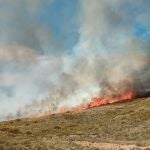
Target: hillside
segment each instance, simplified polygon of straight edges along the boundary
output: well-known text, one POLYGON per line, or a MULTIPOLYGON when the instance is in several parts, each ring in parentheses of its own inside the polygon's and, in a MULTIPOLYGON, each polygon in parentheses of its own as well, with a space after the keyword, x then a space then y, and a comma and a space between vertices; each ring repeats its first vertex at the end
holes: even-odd
POLYGON ((0 122, 0 150, 10 149, 15 150, 19 149, 21 150, 25 149, 46 150, 83 150, 114 149, 149 149, 150 147, 150 98, 143 98, 124 103, 113 104, 105 106, 97 107, 92 108, 78 112, 68 112, 61 114, 56 114, 39 118, 25 119, 19 119, 12 121, 0 122))

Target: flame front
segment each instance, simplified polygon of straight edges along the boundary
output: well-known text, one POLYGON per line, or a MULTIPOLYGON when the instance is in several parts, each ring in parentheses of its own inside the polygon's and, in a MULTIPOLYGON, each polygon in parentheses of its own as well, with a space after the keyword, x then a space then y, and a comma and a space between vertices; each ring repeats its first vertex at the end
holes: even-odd
POLYGON ((88 104, 88 107, 92 107, 104 105, 109 104, 115 103, 123 101, 130 100, 134 98, 136 94, 135 93, 131 91, 132 92, 128 92, 118 96, 111 98, 92 98, 91 102, 88 104))
POLYGON ((85 104, 80 105, 80 106, 69 108, 63 108, 59 109, 59 111, 57 112, 62 113, 68 111, 78 111, 94 107, 99 106, 110 104, 119 102, 123 102, 129 100, 131 100, 136 97, 136 93, 132 91, 131 91, 124 93, 124 94, 108 98, 99 97, 95 97, 91 98, 90 102, 89 102, 85 104))

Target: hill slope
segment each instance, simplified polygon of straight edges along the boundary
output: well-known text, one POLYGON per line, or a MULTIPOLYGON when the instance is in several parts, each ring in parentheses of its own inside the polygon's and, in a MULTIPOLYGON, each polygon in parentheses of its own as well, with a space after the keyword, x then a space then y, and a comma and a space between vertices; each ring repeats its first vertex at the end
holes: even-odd
POLYGON ((78 112, 70 112, 37 118, 29 119, 18 119, 13 121, 1 122, 0 125, 0 149, 7 149, 11 148, 18 149, 33 149, 44 150, 48 149, 53 150, 64 150, 71 149, 80 150, 103 149, 149 149, 148 146, 150 146, 150 98, 145 98, 141 99, 137 99, 130 102, 116 104, 93 108, 85 110, 78 112))

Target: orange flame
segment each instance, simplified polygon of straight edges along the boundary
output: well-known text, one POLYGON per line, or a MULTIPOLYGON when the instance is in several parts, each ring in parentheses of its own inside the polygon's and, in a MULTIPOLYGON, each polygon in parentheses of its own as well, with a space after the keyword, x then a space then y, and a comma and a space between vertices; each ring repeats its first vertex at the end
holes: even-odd
POLYGON ((132 92, 127 92, 121 95, 109 98, 104 98, 96 97, 92 98, 90 102, 86 104, 83 104, 79 106, 70 108, 61 108, 59 111, 59 113, 62 113, 68 111, 78 111, 94 107, 98 106, 102 106, 103 105, 115 103, 124 101, 133 99, 136 95, 135 93, 131 91, 132 92))
POLYGON ((63 107, 58 110, 58 111, 53 113, 49 111, 50 112, 46 112, 43 114, 39 114, 41 113, 31 116, 34 117, 39 117, 37 118, 44 116, 48 116, 53 114, 62 113, 69 111, 76 112, 90 108, 98 106, 100 106, 114 103, 121 102, 129 100, 131 100, 137 96, 136 93, 131 91, 132 92, 127 92, 121 95, 107 98, 95 97, 91 99, 89 103, 80 105, 75 107, 70 108, 68 107, 63 107))
POLYGON ((93 98, 89 104, 88 103, 88 107, 92 107, 104 105, 109 104, 115 103, 127 100, 130 100, 134 98, 135 97, 135 93, 133 92, 126 92, 125 94, 112 98, 93 98))

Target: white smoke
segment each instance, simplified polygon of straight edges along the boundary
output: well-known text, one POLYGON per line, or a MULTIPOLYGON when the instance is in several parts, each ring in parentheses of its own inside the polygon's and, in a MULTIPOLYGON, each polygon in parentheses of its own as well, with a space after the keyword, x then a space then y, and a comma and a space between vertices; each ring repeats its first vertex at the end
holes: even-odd
MULTIPOLYGON (((42 34, 34 30, 33 37, 36 37, 30 43, 26 37, 30 36, 29 32, 23 36, 21 42, 16 36, 16 40, 21 45, 26 44, 32 48, 17 45, 13 46, 3 46, 0 49, 0 61, 5 62, 5 65, 2 64, 0 79, 2 87, 0 92, 3 93, 1 104, 0 116, 3 118, 11 113, 11 117, 16 115, 21 116, 28 116, 36 114, 43 114, 48 111, 52 112, 56 112, 63 107, 73 107, 88 102, 92 97, 99 96, 112 96, 115 94, 120 94, 127 90, 144 90, 150 88, 148 84, 150 80, 150 61, 149 46, 148 42, 135 36, 133 32, 136 21, 141 21, 145 24, 148 25, 147 17, 149 13, 149 9, 143 10, 143 8, 150 2, 139 0, 139 2, 128 0, 81 0, 80 4, 79 21, 80 25, 79 32, 80 36, 78 42, 74 48, 72 54, 53 54, 45 56, 35 52, 36 47, 43 49, 49 47, 47 44, 47 39, 52 39, 51 36, 45 36, 43 30, 40 30, 42 34), (142 13, 136 12, 133 15, 129 14, 129 5, 138 9, 142 4, 142 13), (4 91, 10 92, 4 95, 4 91), (4 89, 4 87, 9 87, 9 89, 4 89), (11 51, 13 47, 13 52, 11 51)), ((35 14, 40 2, 36 3, 32 0, 35 14)), ((31 6, 31 2, 27 1, 26 5, 31 6)))

